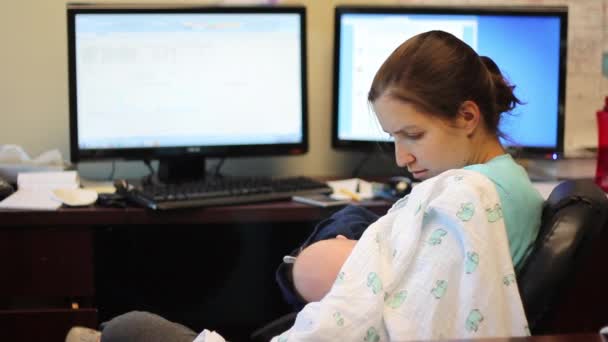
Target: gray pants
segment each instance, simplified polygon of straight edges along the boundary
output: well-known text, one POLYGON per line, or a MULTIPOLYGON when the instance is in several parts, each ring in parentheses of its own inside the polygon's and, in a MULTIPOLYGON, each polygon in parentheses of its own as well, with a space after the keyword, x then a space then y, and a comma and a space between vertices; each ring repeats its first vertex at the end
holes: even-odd
POLYGON ((101 342, 108 342, 192 342, 198 334, 190 329, 180 324, 169 321, 157 315, 148 312, 136 311, 132 311, 119 316, 115 317, 101 325, 102 335, 101 342))

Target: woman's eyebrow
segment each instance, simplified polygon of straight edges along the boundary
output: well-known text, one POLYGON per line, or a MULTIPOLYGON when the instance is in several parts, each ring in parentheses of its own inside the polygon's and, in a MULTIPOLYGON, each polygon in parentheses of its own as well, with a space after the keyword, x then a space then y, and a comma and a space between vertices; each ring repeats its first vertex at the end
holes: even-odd
POLYGON ((410 125, 406 125, 401 127, 393 132, 388 132, 386 133, 392 134, 401 133, 405 133, 405 131, 412 130, 418 130, 422 129, 418 126, 414 124, 410 125))

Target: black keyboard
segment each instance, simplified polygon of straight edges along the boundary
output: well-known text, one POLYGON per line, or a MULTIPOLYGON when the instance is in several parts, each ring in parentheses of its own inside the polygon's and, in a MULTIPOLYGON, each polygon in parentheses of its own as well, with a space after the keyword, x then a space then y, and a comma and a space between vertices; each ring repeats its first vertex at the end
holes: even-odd
POLYGON ((149 208, 164 210, 182 208, 227 205, 290 199, 292 196, 324 193, 325 194, 331 193, 332 189, 325 183, 306 177, 287 177, 281 178, 259 177, 230 177, 214 178, 208 177, 200 181, 171 184, 147 184, 136 186, 117 184, 118 191, 126 195, 129 200, 149 208))

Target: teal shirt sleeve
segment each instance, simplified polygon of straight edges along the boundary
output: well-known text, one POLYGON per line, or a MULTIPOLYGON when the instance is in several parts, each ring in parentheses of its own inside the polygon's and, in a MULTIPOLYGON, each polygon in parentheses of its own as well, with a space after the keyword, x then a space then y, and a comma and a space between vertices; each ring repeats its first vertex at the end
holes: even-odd
POLYGON ((500 198, 510 249, 511 256, 516 270, 519 270, 528 254, 529 254, 538 234, 544 200, 540 194, 533 186, 525 170, 513 160, 510 155, 505 154, 494 158, 486 163, 467 166, 464 169, 478 172, 488 177, 495 185, 500 198))

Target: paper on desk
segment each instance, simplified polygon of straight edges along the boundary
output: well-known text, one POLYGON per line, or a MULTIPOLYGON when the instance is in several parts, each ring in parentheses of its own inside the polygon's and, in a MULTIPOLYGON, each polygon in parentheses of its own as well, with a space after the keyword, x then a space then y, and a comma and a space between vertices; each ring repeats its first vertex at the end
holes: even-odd
POLYGON ((0 209, 55 210, 61 206, 62 202, 53 195, 52 191, 56 189, 75 189, 79 187, 79 181, 77 171, 60 171, 58 172, 41 172, 19 173, 17 181, 18 190, 7 198, 0 202, 0 209))
POLYGON ((374 197, 372 187, 372 183, 358 178, 351 178, 347 179, 332 181, 328 181, 327 183, 333 190, 331 197, 338 199, 353 199, 353 196, 348 194, 354 194, 360 199, 370 199, 374 197))
POLYGON ((19 190, 0 202, 0 209, 10 209, 33 210, 57 210, 62 204, 62 202, 54 198, 49 190, 44 196, 40 191, 32 190, 19 190))
POLYGON ((23 148, 17 145, 0 145, 0 176, 13 183, 17 183, 17 174, 24 172, 55 171, 64 170, 66 166, 60 152, 56 149, 47 151, 34 158, 32 158, 25 152, 23 148))

